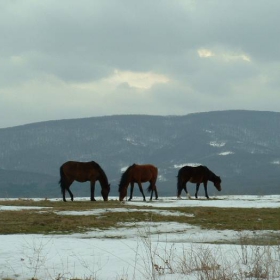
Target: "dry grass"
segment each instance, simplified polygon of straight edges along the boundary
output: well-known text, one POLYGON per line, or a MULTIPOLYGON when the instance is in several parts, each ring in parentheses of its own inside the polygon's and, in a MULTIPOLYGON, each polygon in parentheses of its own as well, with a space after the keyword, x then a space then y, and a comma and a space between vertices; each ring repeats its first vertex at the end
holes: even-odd
MULTIPOLYGON (((114 227, 118 227, 119 222, 136 222, 150 221, 151 215, 146 215, 150 209, 158 210, 157 214, 152 214, 152 222, 170 222, 187 223, 192 225, 199 226, 204 229, 227 230, 225 229, 238 231, 247 230, 255 231, 262 230, 279 230, 280 214, 280 208, 276 209, 254 209, 220 208, 210 208, 204 207, 186 208, 162 208, 150 207, 147 202, 147 206, 138 207, 128 204, 122 204, 115 200, 106 202, 100 201, 95 202, 85 201, 79 201, 69 202, 42 200, 44 201, 24 200, 13 200, 9 201, 1 201, 0 205, 15 206, 27 206, 50 207, 43 209, 12 211, 0 211, 0 234, 30 233, 53 234, 83 232, 94 229, 98 229, 105 230, 114 227), (85 215, 81 216, 69 215, 58 215, 57 211, 82 211, 102 209, 115 209, 117 208, 124 208, 128 210, 124 212, 110 212, 97 215, 85 215), (160 214, 160 210, 164 210, 180 212, 187 215, 180 215, 164 216, 160 214), (141 212, 132 210, 136 208, 141 210, 141 212), (189 214, 195 215, 191 218, 189 214)), ((271 236, 278 242, 280 238, 279 236, 271 236)))

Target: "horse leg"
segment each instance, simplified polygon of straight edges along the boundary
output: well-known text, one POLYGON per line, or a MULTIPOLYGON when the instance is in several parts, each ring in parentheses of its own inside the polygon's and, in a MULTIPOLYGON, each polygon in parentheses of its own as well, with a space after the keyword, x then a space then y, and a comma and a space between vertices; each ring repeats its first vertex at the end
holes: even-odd
POLYGON ((65 195, 65 187, 63 187, 62 190, 63 201, 66 202, 67 202, 65 195))
POLYGON ((181 195, 182 189, 180 188, 181 189, 177 189, 177 198, 180 199, 181 199, 181 195))
POLYGON ((185 191, 188 198, 191 199, 191 197, 189 193, 188 194, 187 185, 187 181, 184 186, 183 187, 183 188, 185 191))
POLYGON ((153 189, 151 190, 150 201, 152 201, 153 193, 153 189))
MULTIPOLYGON (((74 199, 73 193, 71 192, 70 187, 72 183, 72 181, 67 188, 66 188, 71 198, 71 201, 75 200, 74 199)), ((65 190, 64 189, 64 191, 65 191, 65 190)), ((65 199, 65 196, 64 197, 65 199)))
POLYGON ((204 183, 205 195, 208 200, 209 198, 207 188, 207 181, 205 182, 204 183))
POLYGON ((181 199, 181 193, 183 189, 182 183, 180 182, 178 182, 177 191, 177 198, 180 199, 181 199))
POLYGON ((96 201, 94 196, 95 192, 95 181, 91 181, 91 201, 96 201))
POLYGON ((183 184, 182 180, 178 175, 177 184, 177 198, 180 199, 181 199, 181 195, 183 188, 183 184))
POLYGON ((66 189, 69 193, 69 188, 71 184, 71 181, 70 183, 64 178, 63 177, 60 181, 61 188, 61 192, 63 197, 63 201, 66 202, 67 202, 66 197, 66 189))
POLYGON ((127 200, 131 201, 133 196, 134 183, 132 181, 131 183, 130 194, 130 198, 127 200))
POLYGON ((156 183, 151 183, 151 187, 152 185, 151 190, 150 201, 152 201, 153 193, 154 191, 155 193, 155 199, 157 200, 158 199, 158 195, 157 188, 155 184, 156 183))
POLYGON ((141 182, 138 182, 138 185, 141 193, 143 197, 143 201, 147 201, 146 200, 143 190, 141 182))
POLYGON ((197 200, 198 196, 196 195, 198 195, 198 191, 199 189, 200 183, 197 183, 196 186, 196 191, 195 196, 197 200))
POLYGON ((71 201, 75 200, 74 199, 73 193, 71 192, 70 187, 73 182, 74 181, 67 181, 66 183, 65 181, 62 189, 63 201, 66 202, 66 196, 65 198, 66 193, 66 189, 67 190, 71 198, 71 201))
POLYGON ((157 201, 158 197, 158 194, 156 184, 155 186, 155 190, 154 188, 155 192, 155 198, 157 201))

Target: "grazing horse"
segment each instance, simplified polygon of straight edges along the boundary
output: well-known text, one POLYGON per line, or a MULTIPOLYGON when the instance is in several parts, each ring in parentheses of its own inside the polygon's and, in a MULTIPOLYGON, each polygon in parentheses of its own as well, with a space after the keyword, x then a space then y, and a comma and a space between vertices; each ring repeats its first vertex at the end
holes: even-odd
POLYGON ((127 195, 127 191, 129 184, 131 185, 131 189, 129 201, 132 199, 134 184, 135 183, 139 184, 138 185, 144 201, 146 201, 146 200, 141 183, 146 182, 150 182, 150 184, 147 191, 151 192, 150 200, 152 200, 153 195, 153 191, 155 191, 155 199, 158 199, 158 194, 157 189, 155 184, 157 179, 158 171, 157 167, 154 166, 149 164, 144 165, 140 165, 134 164, 127 168, 127 169, 122 175, 119 185, 119 200, 122 201, 127 195))
POLYGON ((107 176, 99 164, 93 161, 89 162, 84 162, 68 161, 63 164, 60 168, 60 174, 61 178, 59 182, 64 201, 66 202, 65 195, 66 189, 70 195, 72 202, 73 200, 73 195, 70 189, 71 184, 75 181, 82 182, 90 181, 91 185, 91 201, 95 201, 94 193, 95 189, 95 182, 98 180, 101 186, 101 193, 104 201, 107 201, 110 190, 110 185, 108 182, 107 176))
POLYGON ((195 197, 197 198, 198 191, 199 189, 200 183, 204 183, 205 195, 206 196, 208 200, 209 198, 207 190, 207 182, 210 181, 214 183, 214 185, 218 191, 221 191, 221 177, 217 176, 205 166, 200 166, 194 167, 188 166, 184 166, 178 171, 177 182, 177 197, 180 198, 182 190, 186 190, 185 191, 189 198, 191 198, 187 190, 187 182, 196 183, 196 190, 195 197))

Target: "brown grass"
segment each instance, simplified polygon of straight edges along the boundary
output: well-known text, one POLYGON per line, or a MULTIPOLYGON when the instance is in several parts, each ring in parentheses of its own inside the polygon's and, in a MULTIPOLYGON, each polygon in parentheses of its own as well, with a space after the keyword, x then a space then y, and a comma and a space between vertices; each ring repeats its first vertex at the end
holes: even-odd
POLYGON ((215 208, 200 207, 190 208, 187 207, 183 208, 159 208, 147 206, 136 207, 128 203, 124 204, 112 200, 107 202, 99 201, 95 202, 85 201, 77 201, 65 203, 61 201, 52 201, 44 200, 40 201, 26 200, 14 200, 10 201, 0 201, 0 205, 21 206, 29 206, 50 207, 50 208, 31 210, 9 211, 0 211, 0 234, 31 233, 54 234, 80 232, 97 229, 105 230, 114 227, 118 227, 118 222, 133 222, 135 223, 144 221, 163 222, 170 222, 187 223, 192 225, 199 226, 204 229, 226 230, 226 229, 239 231, 246 230, 256 231, 261 230, 279 230, 280 214, 280 208, 276 209, 267 208, 263 209, 215 208), (124 208, 129 210, 125 212, 115 212, 105 213, 98 215, 86 215, 82 216, 58 215, 57 211, 83 211, 97 209, 109 209, 124 208), (188 215, 179 216, 175 215, 169 216, 164 216, 160 214, 160 210, 174 211, 184 213, 188 215), (150 209, 158 210, 157 214, 152 214, 147 211, 150 209), (133 209, 137 208, 142 210, 141 212, 129 211, 133 209), (194 217, 188 216, 193 213, 194 217))

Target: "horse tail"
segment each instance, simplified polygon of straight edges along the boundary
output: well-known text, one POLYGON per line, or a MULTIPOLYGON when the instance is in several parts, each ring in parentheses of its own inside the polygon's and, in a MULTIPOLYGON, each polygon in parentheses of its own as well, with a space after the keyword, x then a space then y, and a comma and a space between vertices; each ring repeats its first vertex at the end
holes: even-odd
POLYGON ((182 176, 181 172, 182 174, 182 169, 180 169, 177 176, 177 193, 180 193, 181 192, 183 187, 182 186, 182 176))
POLYGON ((64 189, 65 191, 65 175, 63 170, 63 166, 61 166, 60 169, 60 178, 59 182, 61 189, 62 194, 64 189))
POLYGON ((177 179, 177 188, 178 192, 180 188, 181 190, 181 180, 178 172, 177 179))
POLYGON ((150 193, 153 189, 152 185, 151 183, 147 189, 148 192, 150 193))

